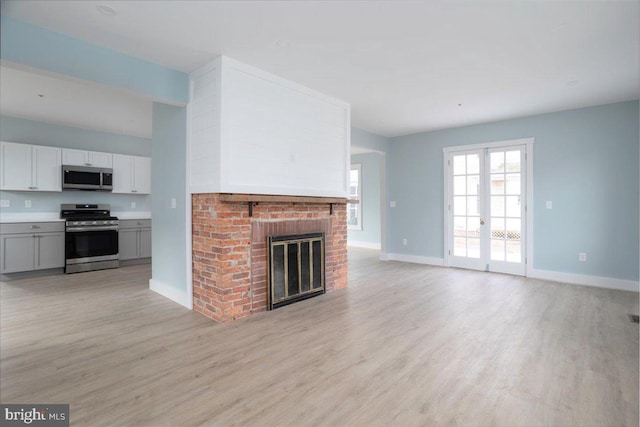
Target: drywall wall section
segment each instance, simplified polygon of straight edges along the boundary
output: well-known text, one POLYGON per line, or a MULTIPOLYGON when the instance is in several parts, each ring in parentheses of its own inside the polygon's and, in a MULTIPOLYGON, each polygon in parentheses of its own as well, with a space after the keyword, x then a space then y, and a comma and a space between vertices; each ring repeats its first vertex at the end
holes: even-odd
POLYGON ((187 246, 186 167, 186 108, 154 103, 153 108, 152 156, 153 160, 152 174, 153 190, 151 209, 153 221, 152 234, 152 278, 150 282, 150 288, 190 308, 192 303, 190 288, 187 283, 187 259, 185 251, 187 246))
POLYGON ((190 111, 191 135, 189 143, 190 161, 194 168, 190 181, 191 192, 212 192, 311 196, 346 197, 350 146, 350 110, 349 105, 279 77, 226 57, 220 57, 210 65, 192 74, 192 106, 190 111))
POLYGON ((414 258, 443 259, 444 198, 442 147, 535 137, 534 151, 533 188, 534 269, 632 281, 637 281, 639 273, 639 197, 639 113, 638 100, 614 104, 405 136, 391 139, 387 156, 389 199, 396 201, 396 207, 388 209, 388 252, 414 258), (578 261, 578 252, 588 253, 588 262, 578 261), (552 201, 552 209, 546 209, 546 201, 552 201), (401 242, 407 237, 407 247, 401 242))

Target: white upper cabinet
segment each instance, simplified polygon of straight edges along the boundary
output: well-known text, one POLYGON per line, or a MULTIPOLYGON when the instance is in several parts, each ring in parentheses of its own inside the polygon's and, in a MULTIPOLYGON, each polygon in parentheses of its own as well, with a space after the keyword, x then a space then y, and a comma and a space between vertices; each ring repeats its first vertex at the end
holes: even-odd
POLYGON ((1 149, 2 161, 0 162, 1 172, 1 190, 23 190, 27 191, 31 190, 32 184, 31 179, 32 149, 32 145, 1 142, 1 149))
POLYGON ((88 166, 106 168, 112 168, 113 162, 111 153, 98 152, 64 148, 62 151, 62 163, 65 165, 88 166))
POLYGON ((133 192, 145 194, 151 194, 151 158, 135 156, 133 156, 133 162, 134 166, 133 171, 133 181, 132 188, 133 192))
POLYGON ((61 172, 61 148, 4 142, 0 142, 0 189, 14 191, 61 191, 61 172))
POLYGON ((151 159, 146 157, 132 156, 127 155, 113 154, 113 193, 151 194, 151 159))
POLYGON ((61 165, 61 149, 55 147, 37 146, 33 146, 33 159, 32 166, 33 176, 32 180, 35 191, 61 191, 61 176, 62 172, 61 165))
POLYGON ((348 173, 350 166, 350 106, 346 103, 282 78, 226 57, 221 57, 191 74, 190 122, 188 179, 190 192, 241 193, 305 196, 348 197, 348 173))

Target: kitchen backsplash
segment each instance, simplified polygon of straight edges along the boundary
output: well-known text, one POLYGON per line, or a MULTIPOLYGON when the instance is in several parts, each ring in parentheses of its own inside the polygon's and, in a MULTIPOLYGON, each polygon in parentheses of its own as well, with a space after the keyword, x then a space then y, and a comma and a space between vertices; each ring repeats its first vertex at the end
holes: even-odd
POLYGON ((104 203, 111 204, 111 211, 151 211, 151 195, 145 195, 115 194, 106 192, 84 191, 40 192, 24 192, 0 191, 0 199, 9 201, 10 206, 1 208, 2 212, 12 213, 21 212, 58 212, 62 203, 104 203), (31 201, 31 207, 25 207, 25 201, 31 201), (132 203, 135 203, 135 207, 132 207, 132 203))

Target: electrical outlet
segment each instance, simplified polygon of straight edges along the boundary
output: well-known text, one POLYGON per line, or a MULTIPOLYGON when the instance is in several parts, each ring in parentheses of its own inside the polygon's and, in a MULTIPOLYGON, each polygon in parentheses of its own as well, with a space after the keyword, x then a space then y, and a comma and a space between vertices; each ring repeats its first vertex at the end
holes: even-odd
POLYGON ((25 208, 30 208, 32 207, 32 203, 31 200, 25 200, 24 203, 25 208))
POLYGON ((587 260, 587 255, 588 254, 580 252, 582 253, 579 253, 579 261, 584 262, 588 261, 587 260))
POLYGON ((131 202, 130 207, 131 205, 131 209, 135 209, 136 207, 136 202, 131 202))
POLYGON ((0 207, 1 207, 5 208, 10 207, 10 200, 6 199, 2 199, 1 201, 0 199, 0 207))
POLYGON ((546 209, 552 209, 552 201, 546 201, 546 209))
POLYGON ((395 208, 396 206, 396 201, 390 201, 390 208, 395 208))
POLYGON ((404 246, 407 246, 408 242, 406 238, 405 239, 404 237, 402 242, 404 246))
POLYGON ((176 200, 176 198, 171 198, 171 208, 174 209, 175 209, 177 205, 176 200))

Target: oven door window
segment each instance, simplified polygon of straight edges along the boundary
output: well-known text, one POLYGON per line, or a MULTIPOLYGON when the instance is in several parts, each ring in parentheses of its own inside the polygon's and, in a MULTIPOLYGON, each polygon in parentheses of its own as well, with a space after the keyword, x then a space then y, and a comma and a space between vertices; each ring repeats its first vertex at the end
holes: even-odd
POLYGON ((118 231, 114 230, 106 231, 93 231, 71 232, 66 232, 66 259, 70 259, 92 257, 118 254, 118 231))
POLYGON ((100 173, 96 172, 86 172, 65 170, 64 175, 64 184, 87 185, 91 185, 100 186, 100 173))

